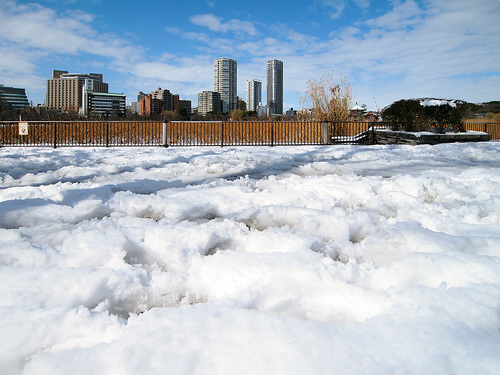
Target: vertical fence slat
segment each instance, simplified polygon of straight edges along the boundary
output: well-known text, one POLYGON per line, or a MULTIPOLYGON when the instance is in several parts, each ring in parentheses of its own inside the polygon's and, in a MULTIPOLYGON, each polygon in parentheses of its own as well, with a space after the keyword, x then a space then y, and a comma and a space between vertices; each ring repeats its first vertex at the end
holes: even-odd
POLYGON ((55 148, 57 148, 57 129, 58 131, 57 127, 58 127, 57 123, 54 123, 53 130, 54 128, 53 133, 54 137, 53 146, 55 148))

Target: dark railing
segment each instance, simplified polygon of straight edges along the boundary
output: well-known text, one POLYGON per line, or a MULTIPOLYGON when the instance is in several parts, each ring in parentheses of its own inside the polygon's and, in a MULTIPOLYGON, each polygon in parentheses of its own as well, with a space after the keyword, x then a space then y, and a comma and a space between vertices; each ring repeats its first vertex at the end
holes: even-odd
MULTIPOLYGON (((375 140, 374 132, 377 127, 387 127, 388 124, 377 122, 338 122, 326 123, 315 121, 240 121, 207 121, 183 122, 175 121, 166 123, 150 121, 146 122, 130 121, 94 121, 50 122, 34 121, 29 123, 11 122, 0 122, 0 146, 49 146, 53 147, 72 146, 102 146, 106 147, 121 146, 246 146, 267 145, 271 146, 286 145, 354 144, 374 144, 375 140)), ((466 130, 477 131, 489 133, 492 140, 500 140, 500 123, 484 123, 466 122, 466 130)))

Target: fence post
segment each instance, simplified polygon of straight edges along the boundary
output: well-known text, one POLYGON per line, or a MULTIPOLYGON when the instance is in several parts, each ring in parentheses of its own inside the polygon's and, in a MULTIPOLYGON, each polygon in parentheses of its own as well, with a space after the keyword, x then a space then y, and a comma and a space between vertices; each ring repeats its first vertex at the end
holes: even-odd
POLYGON ((376 143, 376 138, 375 127, 372 123, 372 145, 375 145, 376 143))
POLYGON ((167 123, 165 122, 163 122, 163 130, 162 141, 163 147, 168 147, 167 136, 167 123))
POLYGON ((54 122, 54 138, 53 142, 54 140, 53 147, 56 148, 57 148, 57 124, 58 123, 54 122))
POLYGON ((329 141, 328 122, 325 122, 323 125, 323 132, 324 144, 328 144, 330 143, 329 141))
POLYGON ((222 121, 221 124, 221 149, 224 145, 224 121, 222 121))
POLYGON ((109 147, 109 124, 110 123, 106 122, 106 147, 109 147))
POLYGON ((271 122, 271 147, 275 146, 274 145, 275 126, 274 122, 271 122))

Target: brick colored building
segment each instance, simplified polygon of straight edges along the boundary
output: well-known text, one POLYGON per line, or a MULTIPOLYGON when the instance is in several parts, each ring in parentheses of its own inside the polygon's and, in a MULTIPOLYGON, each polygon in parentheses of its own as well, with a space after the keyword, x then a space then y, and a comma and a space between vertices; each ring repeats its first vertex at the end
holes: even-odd
POLYGON ((146 116, 157 115, 161 114, 163 110, 164 102, 162 99, 155 98, 150 94, 146 94, 140 103, 140 115, 146 116))

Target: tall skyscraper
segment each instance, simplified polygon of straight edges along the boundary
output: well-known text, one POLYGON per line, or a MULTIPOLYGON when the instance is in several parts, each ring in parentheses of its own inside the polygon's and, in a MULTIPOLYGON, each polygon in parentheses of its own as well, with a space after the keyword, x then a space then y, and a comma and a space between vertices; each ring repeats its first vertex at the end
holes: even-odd
POLYGON ((257 109, 262 103, 262 81, 257 79, 247 79, 246 84, 246 88, 247 110, 250 111, 257 111, 257 109))
POLYGON ((269 114, 283 114, 283 62, 279 60, 271 60, 267 62, 267 105, 269 114))
POLYGON ((237 64, 236 60, 228 58, 221 58, 214 60, 214 92, 217 92, 221 94, 222 104, 222 112, 231 112, 232 110, 237 108, 237 64))

